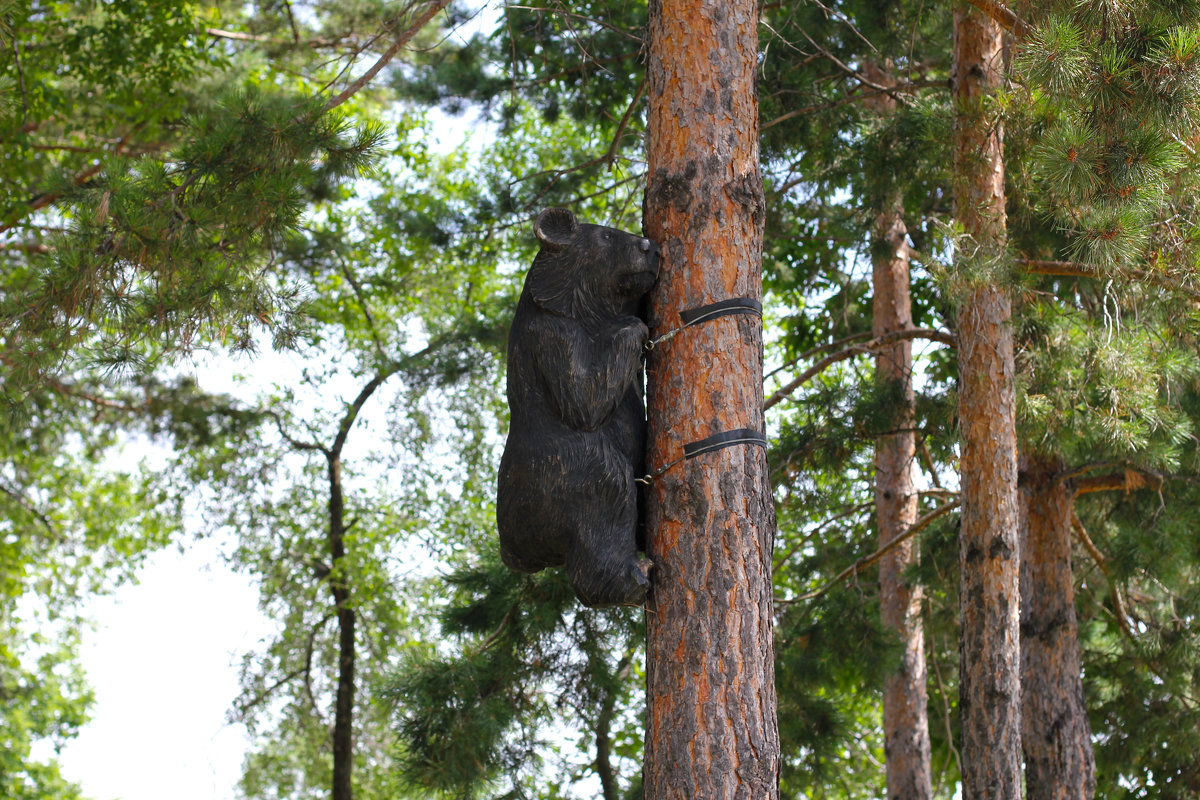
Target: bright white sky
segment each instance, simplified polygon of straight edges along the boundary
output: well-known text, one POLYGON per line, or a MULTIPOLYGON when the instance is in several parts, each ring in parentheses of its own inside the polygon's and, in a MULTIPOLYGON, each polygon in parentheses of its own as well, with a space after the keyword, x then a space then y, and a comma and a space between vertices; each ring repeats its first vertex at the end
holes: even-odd
POLYGON ((248 579, 224 567, 216 540, 188 541, 186 553, 174 548, 155 554, 140 573, 140 580, 91 605, 99 629, 85 637, 82 659, 96 693, 92 720, 60 756, 65 777, 81 784, 86 795, 97 800, 225 800, 233 797, 247 743, 244 728, 225 724, 225 716, 237 694, 238 656, 252 649, 271 629, 256 607, 257 592, 248 579))

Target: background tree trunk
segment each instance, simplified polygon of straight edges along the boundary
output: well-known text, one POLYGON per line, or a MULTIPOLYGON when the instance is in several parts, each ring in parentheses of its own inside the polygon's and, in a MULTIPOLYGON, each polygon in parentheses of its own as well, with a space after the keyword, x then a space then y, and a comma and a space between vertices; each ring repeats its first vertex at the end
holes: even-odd
MULTIPOLYGON (((886 680, 883 702, 883 716, 888 797, 892 800, 926 800, 932 796, 931 749, 928 724, 924 633, 921 619, 922 587, 909 585, 903 578, 904 571, 918 559, 916 539, 911 539, 891 550, 880 562, 880 598, 882 623, 895 632, 904 646, 900 669, 886 680)), ((874 462, 876 515, 880 548, 907 530, 918 518, 918 497, 915 484, 916 444, 911 340, 904 340, 877 352, 875 363, 877 380, 895 385, 900 399, 890 425, 892 432, 877 438, 874 462)), ((902 200, 897 191, 885 199, 872 233, 873 286, 873 338, 913 327, 907 233, 902 214, 902 200)), ((863 71, 877 85, 895 85, 889 72, 868 62, 863 71)), ((879 115, 894 112, 896 100, 881 94, 867 105, 879 115)))
POLYGON ((1024 460, 1020 496, 1021 530, 1021 642, 1022 730, 1027 800, 1091 800, 1095 791, 1095 764, 1084 698, 1077 631, 1071 551, 1071 515, 1073 499, 1071 487, 1056 478, 1062 470, 1058 463, 1031 458, 1024 460))
POLYGON ((329 509, 330 513, 329 542, 331 563, 330 586, 334 601, 339 635, 337 688, 336 688, 332 742, 333 767, 331 800, 352 800, 353 739, 355 682, 355 638, 356 616, 350 601, 350 590, 342 570, 342 562, 345 556, 345 526, 340 454, 332 451, 327 454, 330 491, 329 509))
POLYGON ((955 214, 966 235, 956 247, 956 274, 963 283, 963 295, 957 315, 961 452, 960 607, 961 618, 960 699, 964 800, 1019 800, 1021 793, 1019 646, 1019 545, 1017 531, 1015 401, 1011 303, 1007 291, 979 272, 1003 257, 1006 225, 1001 121, 987 111, 986 96, 1002 84, 1001 28, 972 9, 955 11, 953 78, 956 113, 954 134, 955 214))
MULTIPOLYGON (((775 521, 764 448, 741 443, 677 463, 653 482, 648 505, 648 551, 656 565, 647 617, 647 722, 644 794, 653 800, 778 797, 779 748, 774 677, 771 558, 775 521)), ((659 0, 650 2, 649 23, 646 234, 661 244, 664 260, 651 305, 652 336, 678 327, 684 310, 735 297, 761 298, 761 262, 764 204, 759 163, 756 83, 757 3, 746 0, 659 0)), ((653 470, 682 458, 684 445, 742 427, 762 432, 762 321, 751 315, 730 315, 692 326, 652 350, 647 366, 649 434, 648 463, 653 470)))

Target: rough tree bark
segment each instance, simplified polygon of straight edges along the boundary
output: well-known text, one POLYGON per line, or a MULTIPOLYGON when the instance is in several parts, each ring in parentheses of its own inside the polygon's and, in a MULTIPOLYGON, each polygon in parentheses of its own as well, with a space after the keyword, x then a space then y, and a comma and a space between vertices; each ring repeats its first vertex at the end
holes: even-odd
POLYGON ((1046 459, 1022 458, 1020 494, 1021 542, 1021 633, 1022 743, 1025 755, 1026 800, 1091 800, 1095 791, 1095 763, 1084 699, 1076 617, 1071 551, 1072 487, 1058 479, 1063 465, 1046 459))
POLYGON ((1017 530, 1015 401, 1011 301, 1006 290, 978 273, 990 261, 1002 257, 1006 233, 1002 128, 998 118, 987 110, 987 96, 1002 84, 1001 27, 972 9, 959 9, 954 18, 953 88, 956 107, 954 135, 954 212, 966 235, 956 250, 957 273, 964 286, 957 314, 961 491, 960 568, 960 698, 964 800, 1018 800, 1021 796, 1019 644, 1019 546, 1017 530))
MULTIPOLYGON (((904 646, 900 669, 885 680, 883 709, 888 800, 927 800, 932 797, 931 749, 928 724, 924 633, 921 619, 922 587, 908 585, 902 574, 918 558, 916 539, 910 539, 891 550, 880 561, 880 597, 882 622, 896 633, 904 646)), ((875 360, 877 378, 898 388, 899 403, 891 423, 892 432, 877 438, 874 458, 876 517, 881 548, 909 529, 918 519, 918 497, 915 484, 916 452, 914 394, 912 379, 912 341, 908 338, 878 351, 875 360)), ((901 198, 898 192, 890 194, 883 202, 872 232, 873 287, 873 338, 913 327, 910 291, 910 270, 906 227, 903 220, 901 198)), ((886 69, 870 63, 863 66, 869 80, 879 85, 894 85, 894 80, 886 69)), ((884 94, 867 103, 876 114, 894 113, 896 100, 884 94)))
MULTIPOLYGON (((769 799, 778 797, 779 748, 773 663, 771 554, 775 521, 764 448, 740 443, 680 461, 655 478, 648 493, 648 551, 656 566, 647 614, 647 724, 644 786, 651 800, 769 799)), ((758 10, 754 0, 650 0, 649 21, 646 233, 661 245, 665 260, 650 304, 652 336, 679 327, 681 311, 736 297, 761 299, 761 255, 764 206, 757 137, 756 63, 758 10)), ((649 436, 648 463, 653 470, 682 458, 684 445, 736 428, 763 431, 761 319, 738 313, 689 327, 651 351, 647 366, 649 436)))

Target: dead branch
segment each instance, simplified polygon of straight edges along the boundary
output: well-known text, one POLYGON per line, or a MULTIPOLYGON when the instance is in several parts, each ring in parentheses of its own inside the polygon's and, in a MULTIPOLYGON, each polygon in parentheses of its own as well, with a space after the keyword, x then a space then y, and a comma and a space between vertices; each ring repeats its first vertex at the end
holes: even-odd
POLYGON ((1161 489, 1163 481, 1162 476, 1149 474, 1126 468, 1123 472, 1080 479, 1074 482, 1075 494, 1081 494, 1105 491, 1130 491, 1146 488, 1161 489))
POLYGON ((37 254, 46 254, 52 251, 50 247, 43 243, 21 242, 0 242, 0 251, 7 250, 11 250, 37 254))

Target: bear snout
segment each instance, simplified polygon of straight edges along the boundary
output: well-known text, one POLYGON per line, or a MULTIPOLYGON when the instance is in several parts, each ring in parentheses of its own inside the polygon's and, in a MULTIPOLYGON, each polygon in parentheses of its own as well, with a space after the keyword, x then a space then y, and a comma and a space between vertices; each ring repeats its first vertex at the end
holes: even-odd
POLYGON ((653 243, 648 239, 642 238, 639 244, 640 251, 644 253, 648 253, 653 245, 653 243))

